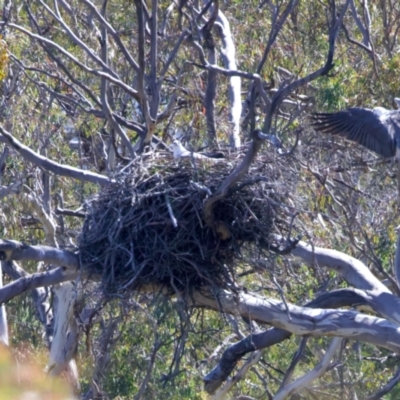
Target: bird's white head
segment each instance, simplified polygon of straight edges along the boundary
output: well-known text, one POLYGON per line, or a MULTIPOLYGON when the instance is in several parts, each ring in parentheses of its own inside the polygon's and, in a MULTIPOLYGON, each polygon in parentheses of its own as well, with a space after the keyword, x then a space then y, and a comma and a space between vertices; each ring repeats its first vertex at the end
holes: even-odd
POLYGON ((178 158, 182 157, 183 153, 184 153, 187 151, 179 140, 174 140, 171 145, 171 147, 173 152, 174 158, 178 158))
POLYGON ((375 107, 373 110, 374 114, 378 116, 379 118, 379 116, 383 116, 389 112, 389 110, 388 110, 383 107, 375 107))

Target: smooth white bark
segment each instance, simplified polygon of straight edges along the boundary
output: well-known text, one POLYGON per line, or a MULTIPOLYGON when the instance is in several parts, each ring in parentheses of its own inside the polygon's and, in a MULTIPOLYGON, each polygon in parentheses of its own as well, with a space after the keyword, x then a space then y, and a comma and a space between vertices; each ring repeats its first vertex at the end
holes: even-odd
MULTIPOLYGON (((0 343, 5 345, 8 346, 9 344, 8 326, 6 309, 4 304, 1 304, 0 309, 0 343)), ((4 287, 3 286, 3 273, 2 264, 0 261, 0 288, 4 287)))
POLYGON ((221 291, 216 294, 205 294, 197 292, 187 301, 192 301, 194 305, 207 307, 215 310, 245 317, 249 319, 269 324, 300 336, 309 335, 314 337, 331 336, 340 337, 363 341, 400 353, 400 326, 384 319, 352 311, 329 309, 315 309, 293 305, 289 303, 285 304, 281 301, 257 296, 253 294, 245 293, 234 295, 226 291, 221 291))
POLYGON ((291 252, 291 254, 300 258, 310 265, 316 264, 320 267, 326 267, 337 272, 351 285, 363 291, 358 292, 364 299, 370 308, 382 316, 390 320, 400 324, 400 299, 391 293, 388 287, 378 280, 364 263, 344 253, 335 250, 327 249, 309 245, 304 242, 300 241, 291 252))
POLYGON ((75 302, 77 298, 77 294, 74 284, 67 282, 62 284, 55 286, 53 290, 56 297, 55 300, 55 313, 54 334, 50 352, 50 357, 48 366, 48 370, 51 375, 58 375, 65 370, 76 351, 78 342, 78 327, 73 314, 75 302))
MULTIPOLYGON (((238 76, 230 76, 228 88, 230 105, 229 118, 232 129, 229 139, 230 145, 234 148, 239 148, 241 145, 240 130, 240 120, 242 112, 241 91, 241 78, 238 76)), ((237 71, 236 56, 236 52, 234 42, 232 36, 229 22, 223 13, 219 10, 217 19, 220 29, 220 35, 222 43, 221 53, 225 68, 231 71, 237 71)))

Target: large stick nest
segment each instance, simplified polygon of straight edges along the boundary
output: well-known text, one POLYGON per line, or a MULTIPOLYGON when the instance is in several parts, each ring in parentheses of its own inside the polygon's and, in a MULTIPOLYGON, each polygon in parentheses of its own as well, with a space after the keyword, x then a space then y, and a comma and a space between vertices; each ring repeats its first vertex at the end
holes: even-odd
POLYGON ((203 217, 203 204, 214 193, 231 171, 235 162, 193 165, 189 159, 178 162, 167 157, 149 160, 139 159, 130 168, 119 175, 115 182, 106 187, 88 203, 88 210, 79 243, 82 268, 102 277, 105 293, 110 294, 147 285, 161 286, 176 290, 206 286, 230 287, 235 281, 235 271, 238 265, 247 263, 250 258, 268 248, 270 234, 275 221, 275 202, 278 195, 276 185, 271 185, 273 170, 265 160, 259 159, 254 163, 250 172, 243 180, 230 189, 229 194, 215 205, 214 212, 216 220, 223 222, 230 230, 232 236, 227 240, 221 240, 215 232, 205 224, 203 217))

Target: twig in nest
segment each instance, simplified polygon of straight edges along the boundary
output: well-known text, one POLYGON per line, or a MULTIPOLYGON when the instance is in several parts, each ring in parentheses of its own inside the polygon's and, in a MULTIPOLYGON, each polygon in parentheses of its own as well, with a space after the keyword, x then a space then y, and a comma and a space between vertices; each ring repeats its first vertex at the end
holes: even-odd
POLYGON ((288 151, 283 153, 279 153, 279 156, 289 156, 293 154, 297 147, 299 140, 300 134, 303 130, 302 128, 298 128, 295 133, 296 133, 296 139, 294 144, 292 148, 288 151))
MULTIPOLYGON (((279 202, 284 200, 276 187, 272 192, 269 184, 245 185, 237 190, 225 192, 211 207, 213 217, 227 228, 231 240, 222 240, 208 224, 204 217, 203 207, 216 188, 224 187, 223 183, 230 174, 231 166, 226 164, 208 165, 206 169, 199 164, 195 170, 190 162, 182 162, 178 167, 172 159, 159 159, 148 164, 139 158, 133 164, 131 169, 117 176, 115 183, 107 186, 87 204, 87 214, 79 241, 80 255, 83 269, 102 276, 103 289, 108 295, 154 284, 175 292, 174 287, 181 291, 208 286, 233 289, 236 278, 235 266, 249 255, 269 250, 267 245, 260 246, 260 242, 267 243, 274 223, 279 225, 271 198, 279 202), (246 252, 240 252, 245 245, 246 252)), ((276 165, 272 166, 263 159, 255 160, 257 175, 275 179, 276 165)), ((257 177, 250 175, 247 179, 259 181, 257 177)))
POLYGON ((189 183, 195 188, 199 190, 204 191, 207 195, 211 196, 212 193, 210 189, 207 187, 196 182, 192 181, 189 183))
POLYGON ((165 196, 165 198, 167 205, 168 211, 173 225, 176 229, 178 226, 177 219, 175 217, 173 213, 173 211, 170 202, 169 198, 166 194, 165 196))

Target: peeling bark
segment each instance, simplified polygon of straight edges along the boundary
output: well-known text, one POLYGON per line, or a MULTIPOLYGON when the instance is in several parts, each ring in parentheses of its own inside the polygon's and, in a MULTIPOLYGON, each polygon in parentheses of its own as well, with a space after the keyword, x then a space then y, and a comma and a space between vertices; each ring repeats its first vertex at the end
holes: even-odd
MULTIPOLYGON (((217 365, 206 375, 204 379, 206 392, 212 393, 217 390, 233 371, 239 361, 248 353, 274 346, 291 337, 292 333, 283 329, 277 328, 272 328, 262 332, 252 334, 228 347, 223 353, 217 365)), ((324 309, 344 307, 355 307, 365 310, 367 306, 364 296, 360 295, 360 291, 350 288, 348 289, 341 289, 321 295, 304 306, 306 307, 324 309)), ((370 311, 369 306, 367 311, 370 311)))
POLYGON ((365 341, 391 350, 400 353, 400 327, 384 319, 371 316, 352 311, 328 309, 314 309, 306 307, 301 307, 287 303, 287 307, 282 301, 275 300, 244 293, 236 296, 223 290, 214 295, 207 296, 198 292, 194 294, 192 304, 196 306, 204 306, 216 310, 242 316, 248 319, 263 323, 267 323, 300 336, 309 335, 314 337, 327 336, 335 336, 349 338, 355 340, 365 341))

